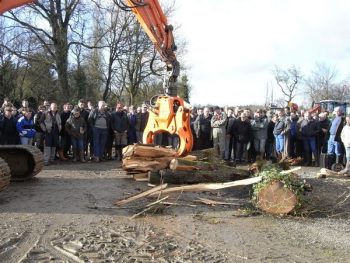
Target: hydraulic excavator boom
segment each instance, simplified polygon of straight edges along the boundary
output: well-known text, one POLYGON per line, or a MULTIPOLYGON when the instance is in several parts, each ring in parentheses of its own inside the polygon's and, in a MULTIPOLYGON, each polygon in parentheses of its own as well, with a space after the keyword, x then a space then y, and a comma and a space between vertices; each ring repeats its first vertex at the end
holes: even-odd
POLYGON ((156 101, 149 113, 149 119, 144 131, 143 142, 149 144, 153 144, 156 134, 165 132, 178 135, 179 139, 179 145, 176 153, 181 156, 188 154, 192 149, 193 143, 193 139, 190 126, 190 110, 183 99, 177 96, 177 78, 180 72, 180 65, 175 56, 176 47, 173 35, 173 26, 169 25, 166 17, 158 1, 159 0, 126 0, 127 7, 133 11, 141 25, 147 34, 165 63, 167 68, 168 78, 165 84, 165 95, 158 96, 156 101))
MULTIPOLYGON (((179 138, 179 145, 177 151, 178 156, 185 155, 191 151, 193 144, 193 139, 190 127, 190 110, 184 100, 177 96, 177 81, 180 71, 180 65, 176 58, 175 52, 176 46, 174 42, 173 32, 173 27, 167 23, 167 19, 158 1, 159 0, 125 0, 125 3, 120 0, 114 2, 122 9, 126 11, 133 11, 141 25, 154 45, 159 54, 166 65, 168 77, 165 84, 165 95, 158 96, 156 101, 150 110, 149 115, 149 119, 144 132, 143 142, 149 144, 153 144, 157 133, 163 133, 176 134, 179 138)), ((0 0, 0 13, 2 13, 16 7, 29 3, 34 2, 34 0, 0 0)))

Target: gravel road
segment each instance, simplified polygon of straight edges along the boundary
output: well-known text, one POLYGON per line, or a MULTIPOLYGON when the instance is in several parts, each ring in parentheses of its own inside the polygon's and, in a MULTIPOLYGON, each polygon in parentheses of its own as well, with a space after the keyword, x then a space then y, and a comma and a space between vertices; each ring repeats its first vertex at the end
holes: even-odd
POLYGON ((249 199, 250 187, 242 187, 216 192, 174 194, 167 200, 174 205, 159 207, 158 211, 149 211, 145 216, 129 219, 133 215, 141 211, 155 199, 143 199, 120 208, 112 206, 115 201, 149 188, 145 182, 133 182, 119 167, 119 162, 112 161, 100 163, 72 164, 71 163, 48 166, 32 181, 12 183, 7 189, 0 193, 0 262, 242 262, 350 262, 350 179, 329 178, 323 179, 314 178, 317 170, 313 168, 304 168, 299 174, 313 186, 313 191, 306 195, 304 208, 298 216, 289 216, 281 218, 262 214, 251 206, 249 199), (194 201, 199 197, 228 202, 232 204, 223 206, 208 206, 194 201))

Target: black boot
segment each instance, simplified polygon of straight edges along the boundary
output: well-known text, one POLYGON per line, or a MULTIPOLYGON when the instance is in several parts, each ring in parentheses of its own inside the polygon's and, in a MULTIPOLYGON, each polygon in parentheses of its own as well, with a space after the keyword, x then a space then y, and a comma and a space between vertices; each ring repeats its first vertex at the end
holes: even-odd
POLYGON ((340 155, 338 156, 337 154, 336 159, 336 163, 344 164, 344 155, 340 155))

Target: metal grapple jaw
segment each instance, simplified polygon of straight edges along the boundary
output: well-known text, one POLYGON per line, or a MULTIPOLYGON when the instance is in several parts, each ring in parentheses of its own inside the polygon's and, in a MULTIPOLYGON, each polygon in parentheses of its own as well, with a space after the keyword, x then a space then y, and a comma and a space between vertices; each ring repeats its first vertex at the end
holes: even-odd
POLYGON ((163 95, 158 97, 153 107, 150 111, 148 121, 146 127, 144 131, 143 139, 143 143, 149 144, 153 144, 155 140, 155 136, 159 133, 165 133, 174 134, 179 137, 179 144, 176 150, 177 152, 177 156, 184 156, 191 152, 193 144, 193 139, 191 130, 190 125, 190 109, 186 105, 183 99, 176 97, 172 97, 163 95))

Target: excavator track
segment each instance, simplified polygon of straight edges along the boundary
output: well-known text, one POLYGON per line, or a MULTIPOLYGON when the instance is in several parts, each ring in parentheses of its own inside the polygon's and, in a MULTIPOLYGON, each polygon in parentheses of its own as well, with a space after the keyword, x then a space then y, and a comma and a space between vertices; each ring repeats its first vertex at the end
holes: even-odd
POLYGON ((0 191, 3 191, 7 186, 10 182, 11 176, 11 172, 9 167, 5 160, 4 160, 0 158, 0 191))
POLYGON ((11 181, 22 181, 27 180, 33 177, 41 171, 44 165, 43 156, 41 152, 37 147, 25 145, 0 145, 0 158, 4 159, 4 160, 8 165, 10 169, 11 177, 11 181))

